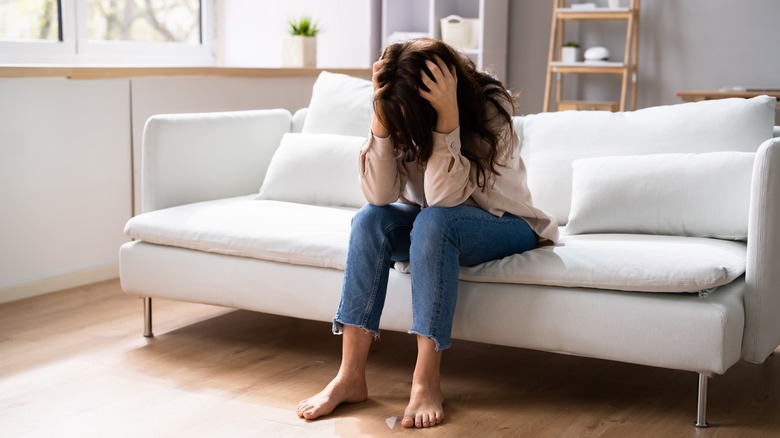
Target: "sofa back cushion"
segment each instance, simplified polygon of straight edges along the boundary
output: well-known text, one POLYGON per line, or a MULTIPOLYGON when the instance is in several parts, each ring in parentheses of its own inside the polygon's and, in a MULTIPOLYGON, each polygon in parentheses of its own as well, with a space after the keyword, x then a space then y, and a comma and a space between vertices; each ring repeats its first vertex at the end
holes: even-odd
POLYGON ((723 151, 755 152, 764 140, 771 139, 774 121, 775 99, 767 96, 761 96, 750 99, 726 99, 653 107, 630 112, 616 113, 600 111, 571 111, 544 113, 526 116, 515 123, 522 123, 522 154, 528 170, 528 183, 535 205, 555 216, 560 224, 567 224, 572 198, 572 161, 585 158, 624 155, 641 155, 671 153, 701 153, 723 151))
POLYGON ((755 152, 712 152, 699 154, 657 154, 586 158, 574 161, 571 213, 566 228, 567 234, 608 233, 655 234, 743 240, 747 239, 751 183, 755 152))
POLYGON ((319 74, 312 88, 312 94, 305 119, 302 123, 301 132, 307 134, 333 134, 357 136, 367 136, 370 130, 373 107, 373 86, 371 81, 343 74, 324 71, 319 74))

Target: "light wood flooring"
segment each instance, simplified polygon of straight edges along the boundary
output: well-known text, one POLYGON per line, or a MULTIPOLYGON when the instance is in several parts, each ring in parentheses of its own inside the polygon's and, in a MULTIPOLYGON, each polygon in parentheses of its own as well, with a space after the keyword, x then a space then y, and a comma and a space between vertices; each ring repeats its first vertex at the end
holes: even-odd
POLYGON ((339 407, 330 418, 308 422, 294 416, 296 402, 320 390, 336 372, 340 357, 340 337, 330 335, 330 324, 208 306, 155 299, 155 339, 142 338, 142 301, 122 293, 117 280, 0 305, 0 437, 321 437, 330 436, 563 437, 780 437, 780 363, 776 354, 763 365, 740 363, 710 381, 709 429, 694 428, 697 374, 670 370, 459 341, 444 356, 443 370, 446 418, 443 424, 431 430, 407 430, 392 421, 401 415, 406 405, 415 355, 414 337, 387 331, 372 348, 368 372, 370 398, 367 402, 339 407))

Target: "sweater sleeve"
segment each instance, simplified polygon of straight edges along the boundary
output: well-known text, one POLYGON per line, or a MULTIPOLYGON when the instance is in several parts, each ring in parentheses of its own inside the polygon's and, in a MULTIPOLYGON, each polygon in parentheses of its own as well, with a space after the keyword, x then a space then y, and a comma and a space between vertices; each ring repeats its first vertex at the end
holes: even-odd
POLYGON ((372 135, 361 149, 359 156, 360 186, 367 201, 371 204, 381 206, 397 201, 404 189, 407 179, 406 169, 402 165, 402 152, 395 148, 391 139, 378 137, 372 135))
POLYGON ((452 207, 464 203, 472 194, 478 185, 470 178, 471 168, 471 162, 461 154, 460 126, 448 134, 433 132, 433 149, 432 154, 428 161, 425 173, 424 188, 429 206, 438 207, 452 207))

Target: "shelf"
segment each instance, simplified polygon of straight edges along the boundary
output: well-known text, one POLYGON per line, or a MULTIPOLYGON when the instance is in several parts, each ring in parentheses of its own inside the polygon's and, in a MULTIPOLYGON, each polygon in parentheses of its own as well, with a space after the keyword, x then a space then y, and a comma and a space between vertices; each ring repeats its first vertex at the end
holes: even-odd
POLYGON ((555 12, 560 19, 565 20, 624 20, 630 18, 632 13, 629 8, 616 8, 612 9, 608 8, 578 9, 566 8, 557 8, 555 12))
POLYGON ((550 68, 552 72, 560 73, 587 74, 623 74, 625 65, 621 62, 610 62, 606 61, 590 62, 585 62, 565 63, 558 61, 554 61, 550 63, 550 68))
MULTIPOLYGON (((636 106, 638 33, 640 0, 629 0, 628 7, 611 8, 607 7, 598 7, 590 3, 585 7, 581 4, 571 4, 572 0, 553 0, 552 20, 543 111, 558 110, 593 110, 624 111, 628 108, 629 92, 632 111, 636 106), (622 21, 626 23, 626 33, 625 48, 622 59, 618 62, 610 61, 596 61, 564 62, 560 59, 576 59, 563 50, 565 38, 572 38, 565 33, 567 25, 579 21, 589 21, 594 22, 598 20, 605 21, 622 21), (567 74, 613 75, 621 77, 620 98, 618 102, 604 102, 569 100, 563 98, 564 94, 570 94, 578 88, 589 83, 587 79, 577 82, 574 87, 564 87, 563 83, 568 81, 567 74)), ((592 29, 602 29, 606 24, 594 23, 592 29)), ((582 93, 577 93, 578 97, 583 98, 582 93)))
POLYGON ((482 53, 481 52, 478 48, 458 48, 456 47, 457 50, 466 55, 477 56, 482 53))
POLYGON ((717 90, 699 91, 690 91, 676 92, 675 95, 686 101, 694 101, 714 99, 731 98, 735 97, 742 98, 750 98, 762 95, 766 95, 776 97, 778 106, 780 106, 780 89, 774 89, 775 90, 746 91, 721 91, 717 90))
POLYGON ((475 63, 477 69, 490 71, 502 81, 506 81, 507 63, 507 45, 509 0, 382 0, 382 18, 381 45, 387 44, 389 37, 395 33, 405 34, 412 33, 425 34, 431 38, 442 39, 441 20, 450 15, 457 15, 464 18, 478 20, 476 47, 456 48, 475 63))
POLYGON ((592 111, 618 111, 620 103, 612 101, 559 101, 557 108, 560 111, 570 110, 581 111, 587 110, 592 111))
POLYGON ((94 79, 132 78, 152 76, 211 76, 234 77, 267 78, 316 76, 323 70, 360 77, 371 78, 371 68, 365 68, 266 68, 244 67, 121 67, 55 66, 20 65, 16 66, 5 65, 0 67, 0 78, 23 77, 60 77, 79 80, 94 79))

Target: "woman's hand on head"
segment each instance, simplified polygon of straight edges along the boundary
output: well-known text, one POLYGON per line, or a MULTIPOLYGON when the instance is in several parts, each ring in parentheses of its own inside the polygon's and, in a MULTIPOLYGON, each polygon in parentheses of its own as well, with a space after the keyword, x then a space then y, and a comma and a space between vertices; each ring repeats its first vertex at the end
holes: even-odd
POLYGON ((372 82, 375 94, 380 88, 378 80, 384 65, 384 59, 380 58, 380 59, 373 63, 372 70, 372 82))
POLYGON ((437 113, 437 121, 435 131, 442 133, 448 133, 454 131, 459 125, 459 112, 457 98, 457 76, 455 67, 446 65, 443 60, 436 56, 436 62, 426 60, 426 65, 430 71, 433 77, 430 77, 425 71, 421 71, 422 81, 430 91, 425 91, 422 87, 419 91, 420 95, 429 102, 437 113))
MULTIPOLYGON (((389 137, 389 130, 382 123, 380 119, 375 112, 372 118, 371 133, 375 136, 385 138, 389 137)), ((380 86, 378 80, 384 65, 384 60, 381 58, 373 64, 372 82, 375 96, 380 89, 380 86)), ((375 111, 381 111, 381 102, 375 99, 375 106, 374 104, 375 111)))

